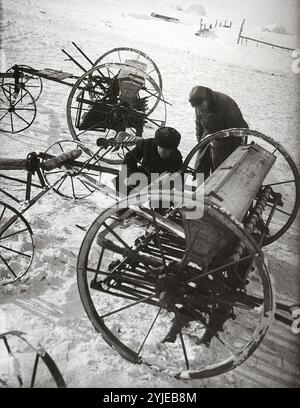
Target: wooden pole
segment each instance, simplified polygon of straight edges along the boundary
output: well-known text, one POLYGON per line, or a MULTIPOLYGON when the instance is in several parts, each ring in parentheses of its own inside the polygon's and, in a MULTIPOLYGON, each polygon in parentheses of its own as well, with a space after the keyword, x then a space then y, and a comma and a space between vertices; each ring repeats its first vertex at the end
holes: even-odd
POLYGON ((24 170, 26 169, 27 161, 26 159, 21 159, 5 158, 1 158, 0 161, 0 170, 24 170))
POLYGON ((241 35, 243 30, 244 22, 245 24, 245 19, 243 19, 240 29, 239 36, 238 37, 237 44, 239 44, 241 35))

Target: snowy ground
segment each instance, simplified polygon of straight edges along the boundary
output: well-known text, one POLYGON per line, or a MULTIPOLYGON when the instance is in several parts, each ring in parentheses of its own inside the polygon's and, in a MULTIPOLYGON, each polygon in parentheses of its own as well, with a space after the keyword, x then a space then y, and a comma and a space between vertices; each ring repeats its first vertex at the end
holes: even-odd
MULTIPOLYGON (((279 1, 272 0, 272 7, 266 10, 261 1, 249 2, 227 1, 218 6, 220 2, 201 2, 206 10, 208 20, 226 19, 234 21, 232 30, 221 28, 215 31, 215 37, 198 37, 194 35, 198 28, 200 15, 195 13, 195 1, 152 1, 150 6, 148 1, 68 0, 2 0, 3 11, 0 54, 1 58, 1 72, 16 63, 29 65, 40 69, 46 67, 79 73, 60 51, 63 47, 72 53, 72 41, 80 45, 93 61, 111 48, 126 46, 139 49, 151 56, 161 70, 165 99, 173 104, 168 107, 168 124, 178 129, 182 135, 181 149, 184 157, 195 144, 194 129, 194 114, 188 103, 188 92, 194 85, 201 84, 231 95, 238 103, 250 127, 268 135, 281 142, 292 156, 299 168, 298 137, 300 126, 299 75, 292 72, 293 57, 289 53, 265 47, 236 46, 237 34, 243 17, 248 21, 244 31, 259 32, 262 39, 291 47, 298 47, 296 32, 296 2, 290 1, 288 7, 281 11, 279 1), (265 32, 261 28, 273 23, 284 25, 289 35, 265 32), (152 11, 181 19, 178 25, 151 18, 152 11)), ((157 387, 252 386, 233 372, 214 379, 182 383, 165 375, 154 373, 148 369, 130 364, 108 347, 98 334, 94 332, 79 299, 76 278, 76 256, 85 233, 74 224, 89 225, 102 208, 110 204, 99 193, 80 202, 68 201, 51 192, 25 214, 34 232, 36 251, 34 262, 24 281, 1 289, 0 333, 7 329, 23 330, 40 341, 57 363, 69 387, 157 387)), ((70 88, 44 80, 44 90, 38 102, 38 113, 34 124, 24 132, 15 135, 1 134, 0 157, 24 158, 31 151, 42 151, 59 139, 71 139, 65 117, 65 107, 70 88)), ((299 230, 297 221, 288 232, 268 249, 269 264, 276 279, 277 291, 295 301, 300 301, 298 271, 299 257, 299 230)))

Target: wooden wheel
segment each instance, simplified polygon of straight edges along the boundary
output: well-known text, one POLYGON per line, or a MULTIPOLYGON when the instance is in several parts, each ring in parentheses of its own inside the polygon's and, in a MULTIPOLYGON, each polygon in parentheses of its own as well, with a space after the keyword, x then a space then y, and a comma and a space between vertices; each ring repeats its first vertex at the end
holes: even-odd
POLYGON ((5 285, 16 281, 22 277, 29 269, 33 261, 34 251, 33 234, 30 226, 22 214, 12 207, 4 202, 0 201, 0 284, 5 285))
POLYGON ((242 138, 244 146, 255 143, 260 145, 265 149, 275 155, 276 159, 275 163, 265 179, 261 189, 270 186, 274 193, 271 197, 271 200, 267 203, 268 209, 263 214, 263 220, 266 224, 268 219, 271 215, 272 218, 269 225, 269 233, 263 242, 263 245, 267 245, 275 241, 285 233, 295 220, 299 208, 300 200, 300 180, 299 173, 295 164, 291 157, 281 144, 271 138, 259 132, 247 129, 237 129, 233 128, 208 135, 195 146, 187 156, 183 164, 183 171, 187 173, 191 173, 195 172, 195 162, 199 152, 203 152, 207 148, 214 150, 217 142, 224 140, 229 137, 238 138, 242 138), (273 203, 277 196, 279 200, 272 217, 272 210, 273 203))
MULTIPOLYGON (((94 67, 79 78, 72 88, 68 99, 66 112, 69 129, 74 140, 82 141, 90 150, 95 151, 95 143, 100 131, 104 132, 106 137, 114 137, 120 131, 125 131, 133 135, 143 136, 148 127, 155 129, 164 125, 166 120, 166 112, 165 103, 162 98, 162 92, 159 86, 147 73, 137 66, 120 63, 106 63, 94 67)), ((108 161, 116 159, 119 163, 121 158, 111 154, 107 156, 108 161)))
MULTIPOLYGON (((131 362, 143 364, 181 379, 203 378, 218 375, 234 368, 247 359, 259 345, 272 321, 274 302, 271 280, 261 252, 254 241, 236 220, 216 206, 207 204, 205 208, 205 215, 215 230, 231 236, 230 245, 223 245, 206 266, 193 255, 194 249, 188 243, 187 230, 181 226, 182 220, 174 215, 168 220, 146 207, 131 206, 120 216, 119 210, 125 206, 127 201, 121 202, 118 207, 107 209, 98 216, 88 231, 82 243, 78 258, 77 269, 78 286, 82 302, 89 318, 96 329, 110 346, 131 362), (231 260, 234 244, 241 241, 245 249, 240 260, 231 260), (208 330, 211 336, 208 347, 204 346, 203 338, 208 330)), ((146 196, 141 198, 141 202, 146 202, 146 196)))
POLYGON ((28 337, 25 333, 18 331, 11 331, 0 334, 0 347, 1 351, 0 374, 0 387, 15 388, 53 387, 66 388, 65 382, 61 374, 54 361, 42 346, 34 340, 29 341, 28 337))
MULTIPOLYGON (((43 84, 41 78, 32 74, 22 71, 22 68, 29 69, 33 69, 29 66, 25 65, 17 65, 10 68, 6 71, 9 74, 14 74, 15 84, 19 85, 22 90, 28 89, 35 102, 39 99, 43 89, 43 84)), ((13 79, 4 77, 2 80, 2 84, 11 83, 13 79)))
POLYGON ((13 133, 18 133, 30 127, 36 116, 36 107, 34 99, 28 90, 22 88, 21 86, 10 83, 7 83, 0 85, 0 129, 2 132, 13 133))

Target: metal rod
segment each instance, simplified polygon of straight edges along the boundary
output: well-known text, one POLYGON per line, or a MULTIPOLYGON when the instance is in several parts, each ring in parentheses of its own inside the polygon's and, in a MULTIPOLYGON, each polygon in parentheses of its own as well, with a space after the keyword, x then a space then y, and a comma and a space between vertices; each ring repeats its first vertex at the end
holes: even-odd
POLYGON ((46 193, 65 177, 65 173, 63 176, 59 178, 56 182, 46 189, 42 191, 33 198, 30 202, 27 207, 20 211, 19 214, 15 215, 8 220, 0 229, 0 234, 2 234, 16 221, 19 216, 19 215, 23 214, 36 202, 46 193))
POLYGON ((94 64, 90 59, 81 49, 75 42, 72 42, 72 43, 75 47, 87 60, 93 67, 94 65, 94 64))
POLYGON ((75 63, 75 65, 77 65, 82 71, 87 72, 87 70, 79 63, 69 54, 63 49, 61 51, 68 56, 73 63, 75 63))
POLYGON ((37 352, 35 360, 34 365, 31 381, 30 386, 30 388, 33 388, 36 376, 37 368, 39 359, 39 355, 37 352))
POLYGON ((139 355, 147 339, 148 338, 151 331, 160 313, 162 308, 159 308, 159 309, 149 329, 139 349, 137 354, 139 355))

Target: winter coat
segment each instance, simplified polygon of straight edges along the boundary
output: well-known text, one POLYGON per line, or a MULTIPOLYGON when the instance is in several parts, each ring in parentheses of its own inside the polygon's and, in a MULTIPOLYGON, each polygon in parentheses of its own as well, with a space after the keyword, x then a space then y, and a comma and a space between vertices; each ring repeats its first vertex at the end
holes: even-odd
MULTIPOLYGON (((203 137, 208 134, 214 133, 221 130, 232 128, 248 128, 248 125, 244 119, 242 114, 236 102, 230 97, 224 93, 213 91, 207 88, 209 95, 209 99, 208 106, 204 109, 200 106, 195 106, 196 122, 196 135, 198 142, 203 137)), ((194 87, 194 95, 190 94, 190 99, 197 94, 197 91, 200 92, 199 88, 205 88, 203 87, 194 87)))
POLYGON ((168 172, 173 173, 177 171, 181 168, 182 164, 182 156, 178 149, 174 150, 168 158, 162 159, 159 155, 157 148, 157 144, 154 138, 149 139, 143 139, 136 145, 134 149, 127 153, 122 164, 126 164, 128 168, 128 173, 131 174, 137 171, 141 171, 148 175, 151 173, 159 173, 168 172), (137 165, 140 163, 141 167, 137 165))
MULTIPOLYGON (((236 102, 230 97, 224 93, 213 91, 208 88, 198 86, 193 88, 190 94, 190 99, 203 98, 206 102, 206 104, 195 107, 196 122, 196 136, 198 143, 205 136, 225 129, 234 128, 248 128, 248 124, 244 119, 242 114, 236 102)), ((214 141, 214 148, 211 153, 212 157, 213 167, 216 168, 241 144, 242 140, 241 138, 232 136, 214 141)), ((207 156, 204 160, 202 168, 203 172, 205 172, 203 166, 207 168, 208 162, 207 156)))

